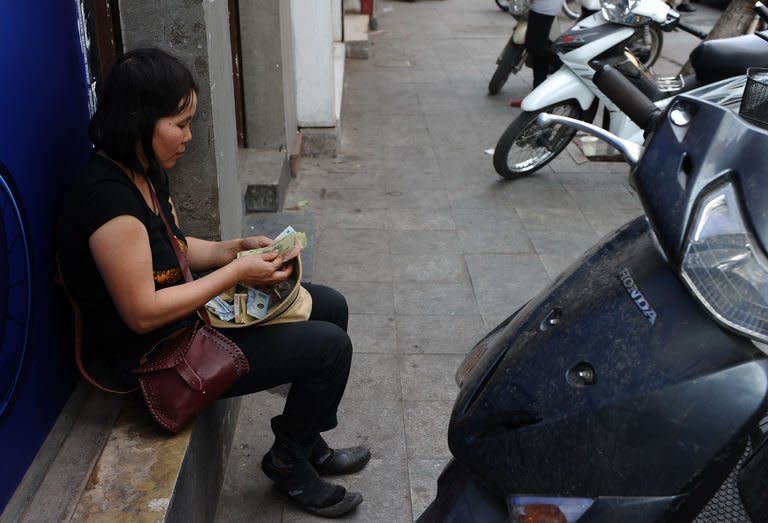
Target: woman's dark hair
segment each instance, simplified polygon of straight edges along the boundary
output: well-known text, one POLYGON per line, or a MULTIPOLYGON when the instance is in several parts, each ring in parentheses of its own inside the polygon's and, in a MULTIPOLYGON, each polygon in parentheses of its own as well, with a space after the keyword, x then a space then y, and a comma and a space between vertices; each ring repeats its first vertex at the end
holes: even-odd
POLYGON ((120 162, 133 171, 156 176, 161 171, 152 148, 152 140, 155 124, 159 118, 178 114, 187 108, 192 101, 192 93, 198 93, 198 88, 189 70, 181 61, 160 49, 148 48, 132 50, 119 57, 107 76, 100 94, 96 111, 90 122, 89 135, 96 149, 101 150, 114 160, 120 162), (137 145, 141 147, 148 164, 147 171, 138 158, 137 145))

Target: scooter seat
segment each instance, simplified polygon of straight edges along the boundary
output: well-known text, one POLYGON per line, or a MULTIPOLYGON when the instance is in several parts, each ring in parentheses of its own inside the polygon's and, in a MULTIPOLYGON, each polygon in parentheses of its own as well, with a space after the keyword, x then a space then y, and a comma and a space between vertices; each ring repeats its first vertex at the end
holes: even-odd
POLYGON ((734 76, 745 74, 747 67, 768 67, 768 43, 757 35, 751 34, 736 37, 717 39, 702 42, 691 52, 690 59, 698 81, 702 84, 707 84, 734 76))

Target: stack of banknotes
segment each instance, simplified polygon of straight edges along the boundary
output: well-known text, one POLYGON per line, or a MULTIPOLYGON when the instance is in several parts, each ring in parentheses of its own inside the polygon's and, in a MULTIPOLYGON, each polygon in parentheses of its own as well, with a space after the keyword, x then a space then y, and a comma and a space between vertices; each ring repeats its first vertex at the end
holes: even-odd
MULTIPOLYGON (((264 318, 269 309, 271 299, 272 289, 268 292, 239 284, 235 288, 212 299, 205 305, 210 312, 223 321, 241 324, 264 318)), ((274 240, 270 246, 238 252, 237 257, 276 252, 280 255, 290 254, 298 243, 301 250, 307 246, 306 233, 295 231, 292 226, 288 226, 274 240)), ((280 288, 278 292, 273 293, 279 298, 285 290, 280 288)), ((289 261, 290 257, 284 260, 289 261)))
POLYGON ((305 233, 295 231, 292 226, 288 226, 275 238, 270 246, 254 249, 242 251, 237 254, 238 258, 245 256, 275 252, 279 255, 283 255, 293 250, 295 245, 298 244, 302 250, 307 244, 307 238, 305 233))

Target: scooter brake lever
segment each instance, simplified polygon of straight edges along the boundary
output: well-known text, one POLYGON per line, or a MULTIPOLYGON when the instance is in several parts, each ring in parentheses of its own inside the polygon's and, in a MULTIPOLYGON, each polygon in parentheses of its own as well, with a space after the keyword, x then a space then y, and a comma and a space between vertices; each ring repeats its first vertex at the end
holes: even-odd
POLYGON ((666 32, 670 32, 676 30, 680 21, 680 14, 676 11, 671 8, 667 14, 666 19, 662 22, 658 22, 657 24, 659 28, 666 32))
POLYGON ((580 130, 584 131, 603 140, 618 150, 626 159, 631 166, 635 166, 639 162, 644 150, 642 146, 634 142, 619 137, 595 125, 574 118, 546 113, 540 113, 536 119, 536 123, 543 127, 556 124, 560 124, 580 130))

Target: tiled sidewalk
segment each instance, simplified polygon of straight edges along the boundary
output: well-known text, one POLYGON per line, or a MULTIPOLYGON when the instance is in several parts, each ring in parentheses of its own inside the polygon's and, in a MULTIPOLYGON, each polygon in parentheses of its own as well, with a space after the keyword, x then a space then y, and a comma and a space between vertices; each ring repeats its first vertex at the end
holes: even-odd
MULTIPOLYGON (((446 442, 447 424, 456 390, 453 373, 473 341, 530 298, 602 236, 642 212, 627 183, 628 168, 622 163, 587 163, 574 145, 535 176, 507 182, 497 176, 484 150, 492 147, 519 110, 509 107, 509 99, 523 97, 530 89, 530 70, 511 77, 499 96, 487 97, 487 83, 513 23, 491 0, 445 0, 441 1, 384 2, 370 60, 347 60, 340 156, 334 159, 304 159, 299 179, 289 189, 286 208, 306 199, 316 222, 314 281, 335 286, 347 296, 352 314, 350 332, 356 349, 348 390, 341 407, 339 428, 328 434, 330 444, 368 444, 374 457, 363 472, 340 480, 347 487, 364 492, 365 501, 350 520, 377 522, 410 522, 422 512, 435 493, 437 475, 450 456, 446 442)), ((259 462, 272 441, 267 420, 282 409, 283 397, 266 392, 244 402, 217 521, 317 521, 281 500, 259 469, 259 462)), ((686 34, 666 34, 665 54, 659 68, 673 71, 696 41, 686 34)), ((718 14, 700 6, 696 16, 710 24, 718 14)))

